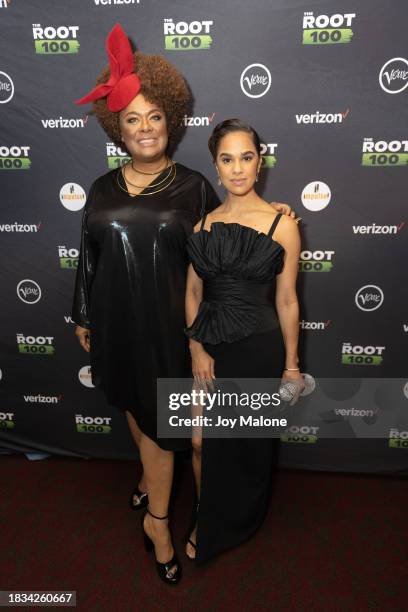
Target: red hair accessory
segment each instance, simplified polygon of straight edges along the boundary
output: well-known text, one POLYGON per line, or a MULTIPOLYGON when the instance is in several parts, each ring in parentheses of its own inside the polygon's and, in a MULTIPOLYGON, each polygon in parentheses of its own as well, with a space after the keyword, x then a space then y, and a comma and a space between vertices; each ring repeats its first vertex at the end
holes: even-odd
POLYGON ((79 100, 75 101, 76 104, 85 104, 106 96, 108 109, 113 112, 117 112, 125 108, 138 93, 141 87, 140 77, 134 71, 134 57, 129 40, 118 22, 107 36, 106 47, 110 63, 110 76, 107 82, 97 86, 85 96, 79 100))

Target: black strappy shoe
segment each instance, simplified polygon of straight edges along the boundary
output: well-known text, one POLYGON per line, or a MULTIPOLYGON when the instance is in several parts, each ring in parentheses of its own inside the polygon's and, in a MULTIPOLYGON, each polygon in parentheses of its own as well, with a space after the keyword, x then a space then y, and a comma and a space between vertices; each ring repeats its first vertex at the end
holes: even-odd
MULTIPOLYGON (((185 542, 189 544, 193 547, 196 552, 197 549, 197 545, 191 539, 191 535, 194 530, 197 523, 197 519, 198 513, 199 503, 198 503, 193 514, 191 524, 189 529, 189 533, 190 534, 185 537, 185 542)), ((197 556, 191 557, 185 552, 186 556, 192 561, 194 561, 196 557, 197 556)))
POLYGON ((149 493, 140 491, 139 487, 137 486, 132 492, 130 497, 129 500, 129 505, 132 510, 139 510, 139 509, 147 507, 148 503, 148 494, 149 493), (139 503, 135 503, 134 501, 134 497, 135 495, 139 497, 139 503))
MULTIPOLYGON (((156 560, 156 566, 159 577, 167 584, 175 585, 180 581, 182 572, 180 563, 175 552, 174 552, 173 556, 167 563, 161 563, 156 560), (176 565, 177 569, 173 571, 170 569, 176 565)), ((145 548, 149 552, 154 549, 154 542, 147 534, 144 529, 144 518, 148 512, 153 518, 160 520, 168 519, 168 515, 163 517, 159 517, 151 513, 147 507, 145 512, 142 517, 141 524, 145 548)))

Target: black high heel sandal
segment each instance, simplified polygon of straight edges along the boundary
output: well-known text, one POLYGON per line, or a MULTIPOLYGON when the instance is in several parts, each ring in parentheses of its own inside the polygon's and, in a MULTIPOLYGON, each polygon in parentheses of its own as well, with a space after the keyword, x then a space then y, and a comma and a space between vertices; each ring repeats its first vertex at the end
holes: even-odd
POLYGON ((140 491, 139 487, 137 486, 132 492, 130 497, 129 500, 129 505, 132 510, 139 510, 139 509, 147 507, 148 503, 148 494, 149 493, 140 491), (139 497, 139 503, 134 504, 134 497, 135 495, 139 497))
MULTIPOLYGON (((167 584, 175 585, 180 581, 182 572, 180 563, 175 552, 173 556, 167 563, 161 563, 156 560, 156 566, 159 577, 167 584), (177 568, 171 576, 167 575, 171 570, 171 568, 177 564, 177 568)), ((154 549, 154 543, 150 537, 146 533, 144 529, 144 518, 148 512, 153 518, 160 520, 168 519, 168 515, 163 517, 159 517, 151 513, 147 507, 145 512, 142 517, 141 524, 144 542, 145 550, 149 552, 154 549)))
MULTIPOLYGON (((197 549, 197 545, 191 539, 191 535, 194 530, 195 526, 196 526, 198 513, 199 503, 198 503, 193 514, 191 523, 188 534, 185 538, 185 542, 189 544, 193 547, 196 552, 197 549)), ((196 554, 194 557, 190 557, 187 553, 185 553, 188 558, 192 561, 194 561, 196 557, 196 554)))

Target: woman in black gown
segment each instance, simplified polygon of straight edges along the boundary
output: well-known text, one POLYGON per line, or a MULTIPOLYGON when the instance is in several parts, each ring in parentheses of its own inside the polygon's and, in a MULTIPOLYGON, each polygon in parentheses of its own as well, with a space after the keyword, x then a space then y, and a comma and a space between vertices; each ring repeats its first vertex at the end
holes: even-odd
MULTIPOLYGON (((299 322, 296 280, 300 248, 299 232, 295 221, 276 213, 253 189, 261 164, 259 137, 251 127, 235 118, 217 125, 208 143, 222 183, 227 191, 226 199, 219 207, 203 217, 188 240, 187 249, 191 262, 188 272, 186 299, 186 333, 190 339, 193 375, 198 384, 207 384, 215 378, 280 378, 284 372, 285 378, 303 381, 298 365, 297 349, 299 322)), ((201 564, 221 552, 244 541, 260 526, 267 509, 272 466, 278 439, 215 438, 203 437, 201 429, 195 428, 193 435, 193 462, 199 503, 196 516, 196 524, 186 546, 186 554, 201 564)))
POLYGON ((201 174, 169 159, 167 153, 175 144, 190 98, 190 93, 181 74, 163 57, 133 53, 121 26, 115 25, 107 40, 110 68, 106 68, 98 79, 98 86, 78 103, 92 102, 96 116, 111 140, 128 151, 132 160, 123 167, 103 175, 92 184, 83 215, 81 248, 76 281, 72 317, 77 325, 76 333, 83 348, 90 352, 93 383, 105 391, 108 402, 125 412, 133 436, 139 448, 144 470, 144 474, 132 499, 137 509, 148 504, 150 512, 144 519, 143 527, 154 544, 159 576, 172 585, 180 580, 181 568, 174 551, 167 521, 167 514, 173 474, 174 451, 192 447, 189 440, 156 438, 156 377, 186 377, 189 368, 188 349, 183 333, 184 319, 184 298, 187 266, 186 241, 204 210, 212 210, 219 202, 214 190, 201 174))

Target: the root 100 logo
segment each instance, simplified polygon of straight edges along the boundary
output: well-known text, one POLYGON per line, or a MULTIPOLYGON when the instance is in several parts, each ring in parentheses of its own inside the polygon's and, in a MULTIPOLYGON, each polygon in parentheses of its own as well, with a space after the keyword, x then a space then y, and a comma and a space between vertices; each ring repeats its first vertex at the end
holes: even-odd
POLYGON ((262 168, 272 168, 276 166, 277 162, 277 158, 276 151, 278 144, 276 143, 261 143, 262 168))
POLYGON ((112 143, 106 143, 106 151, 108 166, 109 169, 115 169, 122 166, 131 160, 131 158, 127 152, 123 150, 119 147, 112 143))
POLYGON ((333 257, 336 251, 323 251, 319 250, 313 251, 305 251, 307 250, 301 252, 300 256, 299 267, 299 272, 327 272, 331 271, 333 264, 333 257))
POLYGON ((0 412, 0 430, 3 429, 12 429, 16 426, 13 420, 14 416, 14 413, 10 413, 0 412))
POLYGON ((325 44, 350 43, 353 36, 353 31, 351 27, 353 20, 356 16, 356 13, 336 14, 329 16, 324 14, 315 16, 313 12, 304 12, 303 21, 303 44, 325 44))
POLYGON ((0 170, 24 170, 29 169, 31 165, 31 161, 29 157, 30 146, 0 146, 0 170))
POLYGON ((380 140, 381 141, 374 141, 373 138, 364 138, 362 150, 362 166, 404 166, 408 165, 408 140, 401 141, 395 140, 388 142, 380 140))
POLYGON ((55 349, 53 345, 54 337, 34 336, 25 336, 21 333, 17 333, 17 342, 19 353, 25 354, 42 355, 51 355, 55 353, 55 349))
POLYGON ((293 425, 285 430, 285 433, 280 436, 281 442, 294 443, 316 443, 318 439, 318 435, 319 427, 302 425, 300 426, 293 425))
POLYGON ((76 428, 79 433, 90 433, 109 434, 112 428, 110 427, 111 417, 102 417, 98 416, 94 417, 79 415, 75 415, 76 428))
POLYGON ((385 346, 372 346, 352 345, 348 342, 344 342, 342 346, 342 354, 341 363, 345 365, 380 365, 383 360, 383 354, 385 350, 385 346))
POLYGON ((210 32, 213 25, 213 21, 193 21, 189 23, 185 22, 176 22, 172 19, 164 19, 164 41, 166 50, 200 50, 209 49, 213 41, 210 32))
POLYGON ((37 54, 69 54, 78 53, 79 47, 80 45, 77 39, 77 37, 79 26, 60 26, 56 27, 50 26, 42 27, 41 24, 33 24, 33 36, 35 44, 35 50, 37 54))
POLYGON ((388 447, 393 448, 408 449, 408 431, 399 430, 395 428, 391 428, 389 435, 389 442, 388 447))
POLYGON ((68 249, 64 246, 59 246, 58 251, 60 263, 60 267, 63 269, 75 269, 78 267, 78 263, 79 251, 73 248, 68 249))

